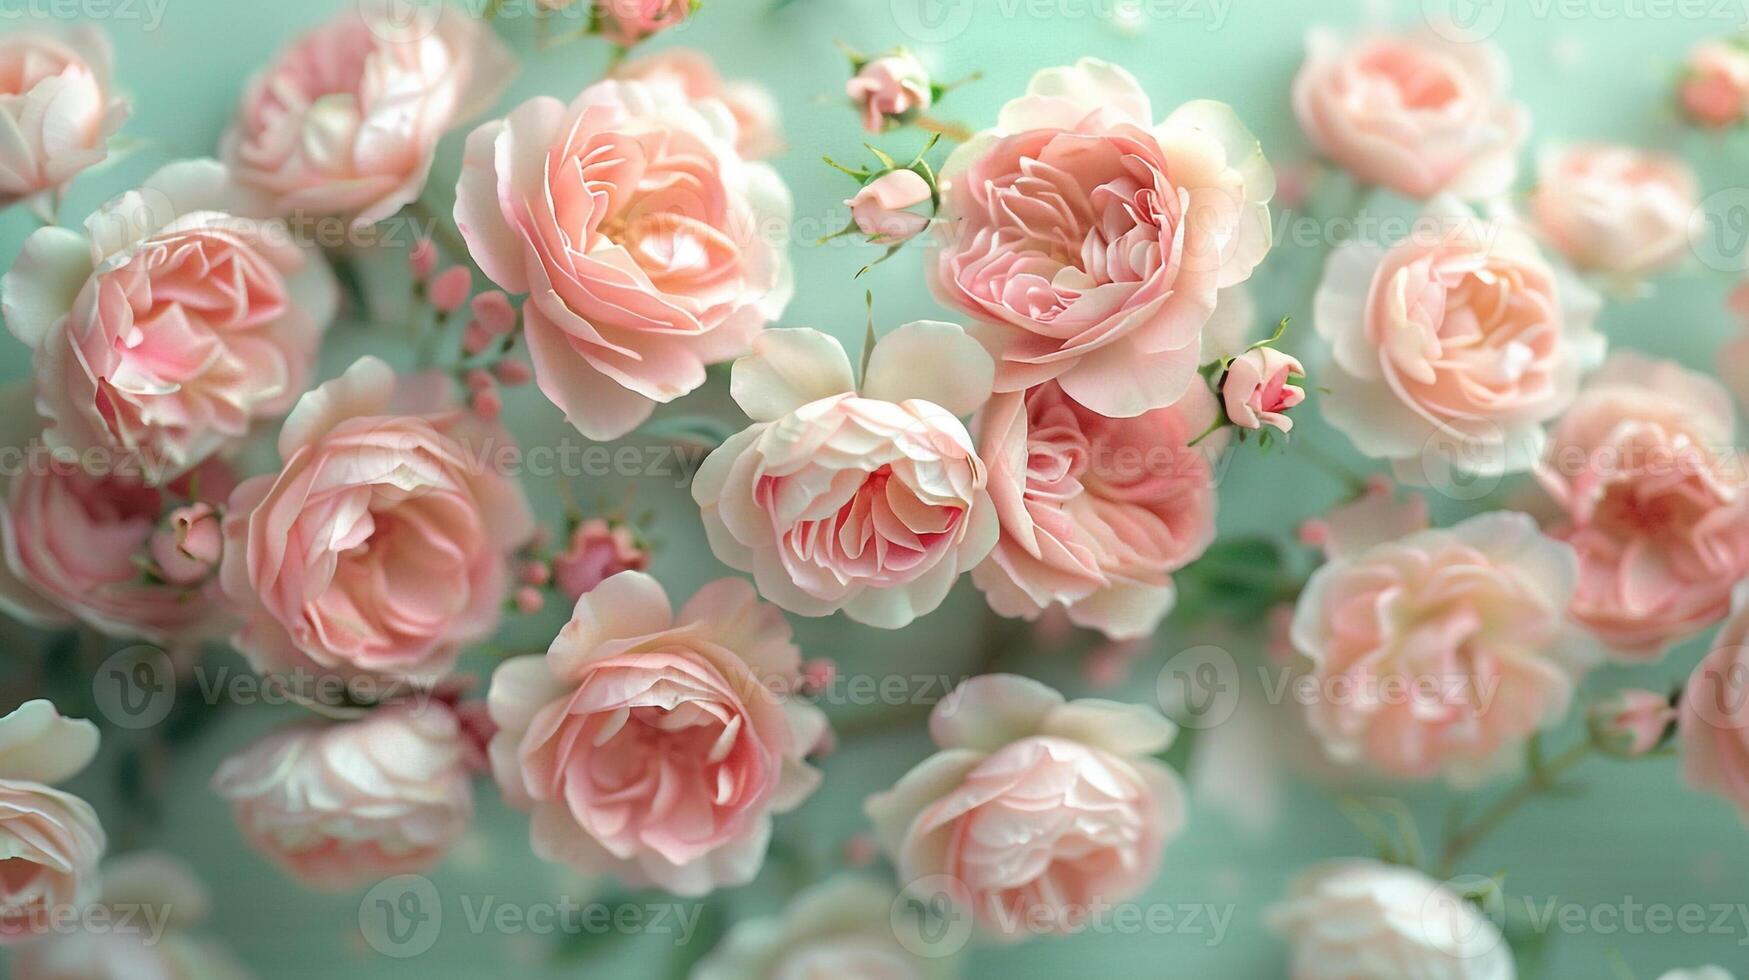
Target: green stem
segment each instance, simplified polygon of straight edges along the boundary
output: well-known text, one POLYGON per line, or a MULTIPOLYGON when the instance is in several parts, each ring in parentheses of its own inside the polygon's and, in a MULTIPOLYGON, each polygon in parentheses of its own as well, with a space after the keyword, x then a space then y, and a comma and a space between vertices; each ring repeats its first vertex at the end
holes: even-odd
POLYGON ((1531 750, 1532 770, 1523 782, 1485 811, 1472 823, 1456 830, 1446 841, 1436 873, 1442 879, 1451 877, 1460 861, 1487 837, 1528 802, 1555 785, 1562 776, 1592 753, 1596 746, 1590 736, 1554 758, 1542 759, 1539 747, 1531 750))

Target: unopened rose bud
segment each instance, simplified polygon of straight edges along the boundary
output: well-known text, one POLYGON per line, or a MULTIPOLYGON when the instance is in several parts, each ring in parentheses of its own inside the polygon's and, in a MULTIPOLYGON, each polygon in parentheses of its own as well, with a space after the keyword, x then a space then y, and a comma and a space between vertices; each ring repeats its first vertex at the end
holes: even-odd
POLYGON ((1304 400, 1305 391, 1289 381, 1304 377, 1304 370, 1298 360, 1272 347, 1260 347, 1248 351, 1233 359, 1227 370, 1221 393, 1228 421, 1245 429, 1259 429, 1268 424, 1285 433, 1291 430, 1293 423, 1284 413, 1304 400))
POLYGON ((432 305, 442 313, 452 313, 461 308, 467 301, 472 285, 472 277, 470 272, 465 266, 454 266, 438 274, 430 283, 429 294, 432 305))
POLYGON ((855 196, 844 203, 850 207, 853 220, 858 228, 873 243, 891 245, 903 243, 925 230, 931 219, 908 209, 930 201, 933 194, 927 181, 913 170, 895 170, 879 176, 860 189, 855 196))
POLYGON ((529 586, 524 586, 515 592, 515 604, 518 611, 524 614, 531 614, 539 612, 544 606, 545 597, 539 589, 529 586))
POLYGON ((696 0, 596 0, 597 32, 605 39, 622 47, 629 47, 650 36, 677 26, 684 22, 696 6, 696 0))
POLYGON ((1589 715, 1592 730, 1605 750, 1622 757, 1631 758, 1642 756, 1658 747, 1677 718, 1677 712, 1664 694, 1642 689, 1627 689, 1615 693, 1592 706, 1589 715))
POLYGON ((1683 80, 1678 91, 1678 105, 1689 120, 1701 126, 1721 128, 1743 123, 1749 104, 1749 49, 1713 38, 1699 43, 1690 53, 1683 80))
POLYGON ((801 670, 800 689, 807 693, 815 693, 830 687, 837 674, 837 667, 834 661, 824 658, 815 658, 804 663, 801 670))
POLYGON ((179 585, 191 585, 207 577, 220 561, 222 541, 219 515, 209 503, 196 503, 176 509, 153 535, 149 545, 150 555, 158 572, 166 581, 179 585))
POLYGON ((603 581, 622 571, 641 571, 648 567, 649 555, 639 545, 632 530, 624 525, 612 524, 602 518, 592 518, 579 524, 572 534, 566 550, 553 558, 552 565, 556 587, 572 601, 591 591, 603 581))
POLYGON ((498 339, 477 321, 472 321, 464 329, 462 341, 463 352, 469 356, 478 356, 491 346, 498 339))
POLYGON ((463 383, 470 392, 478 392, 492 388, 495 384, 493 374, 483 369, 475 368, 463 373, 463 383))
POLYGON ((515 329, 518 319, 518 314, 509 297, 501 290, 488 290, 473 297, 471 301, 471 310, 475 320, 482 328, 492 335, 497 336, 507 335, 515 329))
POLYGON ((551 567, 543 561, 528 561, 521 568, 520 577, 523 584, 529 586, 540 587, 544 586, 550 582, 552 575, 551 567))
POLYGON ((521 361, 507 358, 498 362, 492 369, 493 376, 502 384, 508 387, 518 387, 528 384, 533 378, 531 366, 521 361))
POLYGON ((470 403, 475 415, 488 422, 496 421, 501 417, 503 408, 502 397, 495 385, 475 391, 471 399, 470 403))
POLYGON ((869 61, 847 82, 846 89, 849 99, 861 110, 865 131, 878 134, 883 131, 890 121, 902 121, 919 112, 926 111, 933 103, 933 91, 929 73, 917 59, 907 52, 900 51, 869 61))
POLYGON ((421 282, 429 279, 434 272, 438 257, 436 247, 430 239, 422 238, 412 247, 409 256, 409 265, 412 275, 421 282))

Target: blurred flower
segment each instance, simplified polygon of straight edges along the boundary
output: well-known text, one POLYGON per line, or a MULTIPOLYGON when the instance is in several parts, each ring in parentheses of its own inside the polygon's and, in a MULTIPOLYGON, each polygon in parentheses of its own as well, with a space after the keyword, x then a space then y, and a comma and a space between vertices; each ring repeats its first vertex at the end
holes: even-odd
POLYGON ((1710 652, 1697 665, 1682 691, 1679 704, 1678 741, 1684 781, 1693 788, 1718 794, 1737 808, 1745 822, 1749 824, 1749 586, 1738 585, 1735 608, 1711 644, 1710 652))
POLYGON ((653 35, 680 25, 694 12, 699 0, 593 0, 596 6, 597 30, 603 38, 617 45, 628 48, 653 35))
POLYGON ((596 588, 600 583, 624 571, 642 571, 648 568, 651 556, 641 545, 634 529, 625 524, 601 518, 590 518, 579 523, 572 531, 565 550, 552 558, 553 579, 557 589, 573 601, 596 588))
POLYGON ((53 216, 61 189, 79 173, 104 160, 108 154, 107 143, 130 114, 129 102, 114 91, 111 78, 112 48, 106 37, 94 27, 85 24, 58 35, 34 31, 12 31, 0 38, 0 152, 0 208, 29 199, 39 216, 53 216))
POLYGON ((1540 233, 1579 268, 1634 280, 1656 273, 1686 254, 1698 201, 1698 181, 1691 168, 1679 159, 1623 146, 1595 144, 1574 147, 1543 157, 1530 207, 1540 233))
POLYGON ((1623 689, 1593 704, 1588 715, 1592 730, 1607 750, 1626 758, 1643 756, 1659 746, 1679 715, 1664 694, 1640 689, 1623 689))
POLYGON ((0 854, 4 855, 5 874, 0 876, 0 943, 16 943, 57 928, 69 911, 82 909, 97 897, 97 868, 106 846, 106 837, 95 812, 84 800, 50 787, 78 775, 97 754, 99 730, 88 721, 67 719, 47 700, 30 700, 0 719, 0 854))
POLYGON ((691 972, 688 980, 771 980, 775 978, 840 978, 844 980, 935 980, 953 975, 952 961, 926 958, 907 949, 895 935, 892 909, 897 898, 892 889, 859 876, 841 874, 797 893, 778 916, 754 918, 738 922, 691 972))
POLYGON ((1708 39, 1700 42, 1689 53, 1684 77, 1678 91, 1678 105, 1690 120, 1704 126, 1719 128, 1736 125, 1744 121, 1749 104, 1749 49, 1732 40, 1708 39))
POLYGON ((892 122, 905 122, 915 113, 927 111, 933 102, 933 86, 927 69, 910 53, 900 50, 891 54, 876 58, 861 66, 846 85, 847 95, 862 113, 864 130, 872 134, 879 134, 892 122))
POLYGON ((779 152, 784 147, 777 102, 771 92, 757 83, 741 81, 724 81, 709 56, 700 51, 684 48, 669 48, 651 55, 626 61, 612 71, 613 77, 677 86, 690 101, 718 101, 727 108, 737 124, 736 150, 745 160, 759 160, 779 152))

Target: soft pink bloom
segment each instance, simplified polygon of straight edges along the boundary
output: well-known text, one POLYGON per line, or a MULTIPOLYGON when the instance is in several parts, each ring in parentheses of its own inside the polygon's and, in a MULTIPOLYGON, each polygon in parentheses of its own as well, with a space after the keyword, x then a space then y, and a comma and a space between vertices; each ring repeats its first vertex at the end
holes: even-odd
POLYGON ((488 637, 496 629, 511 580, 510 557, 533 533, 533 521, 518 485, 497 467, 498 452, 511 447, 508 436, 452 404, 445 380, 435 374, 397 380, 386 364, 368 356, 302 398, 279 434, 280 471, 244 482, 231 496, 226 515, 221 585, 247 623, 234 642, 255 668, 267 674, 299 669, 430 681, 448 671, 461 648, 488 637))
POLYGON ((375 708, 360 720, 336 724, 320 721, 290 726, 270 734, 224 760, 213 775, 212 788, 231 805, 237 824, 252 847, 308 887, 332 891, 349 890, 398 874, 428 871, 441 861, 470 824, 473 804, 461 725, 449 707, 435 701, 401 702, 375 708))
POLYGON ((39 214, 52 216, 59 193, 73 177, 107 157, 107 143, 129 115, 129 103, 113 90, 111 76, 112 50, 107 38, 97 29, 83 25, 60 35, 31 31, 12 31, 0 37, 0 208, 31 198, 39 214))
POLYGON ((737 130, 736 149, 745 160, 758 160, 780 152, 784 147, 777 101, 770 91, 757 83, 741 81, 724 81, 707 54, 687 48, 668 48, 658 53, 627 61, 612 72, 618 78, 676 85, 692 101, 716 100, 728 109, 735 121, 737 130))
POLYGON ((610 80, 591 85, 569 106, 542 96, 477 129, 468 140, 454 216, 474 258, 493 281, 509 292, 530 294, 523 308, 524 330, 540 389, 590 439, 617 439, 645 421, 657 404, 672 401, 703 384, 706 365, 743 355, 757 332, 781 312, 794 289, 785 244, 791 206, 788 192, 771 167, 744 161, 734 148, 734 123, 715 101, 691 102, 674 86, 610 80))
POLYGON ((1581 373, 1600 361, 1605 341, 1591 328, 1598 306, 1594 295, 1571 277, 1559 277, 1528 236, 1504 221, 1484 221, 1448 197, 1429 204, 1402 240, 1390 245, 1354 239, 1341 245, 1330 258, 1313 306, 1315 327, 1333 350, 1320 378, 1330 391, 1320 401, 1328 419, 1370 457, 1393 460, 1400 480, 1428 484, 1439 466, 1490 476, 1528 469, 1544 447, 1543 425, 1567 408, 1578 390, 1581 373))
POLYGON ((600 518, 591 518, 581 522, 573 529, 565 550, 552 557, 552 571, 554 582, 559 591, 574 601, 595 588, 604 581, 624 571, 642 571, 648 568, 650 556, 639 542, 636 532, 632 527, 600 518))
POLYGON ((913 212, 908 209, 930 201, 934 195, 927 181, 915 171, 903 169, 888 172, 869 182, 845 203, 851 210, 852 219, 860 231, 873 243, 891 245, 902 244, 926 229, 930 222, 929 216, 913 212))
POLYGON ((298 38, 249 84, 220 152, 240 183, 266 196, 278 215, 341 216, 361 226, 386 218, 417 198, 425 185, 438 142, 445 132, 489 108, 506 88, 515 70, 515 59, 489 26, 459 9, 436 5, 418 24, 403 24, 388 0, 361 0, 327 23, 298 38))
POLYGON ((1665 694, 1642 689, 1623 689, 1594 704, 1589 713, 1593 731, 1611 751, 1628 758, 1643 756, 1659 746, 1679 715, 1665 694))
POLYGON ((1740 44, 1718 39, 1706 39, 1690 50, 1685 76, 1678 91, 1679 106, 1691 120, 1705 126, 1720 128, 1742 123, 1749 108, 1749 50, 1740 44))
POLYGON ((1734 609, 1712 643, 1710 651, 1698 665, 1684 687, 1679 701, 1678 742, 1685 783, 1697 789, 1718 794, 1738 809, 1745 822, 1749 824, 1749 589, 1739 587, 1734 609))
POLYGON ((185 586, 203 580, 217 567, 222 551, 221 516, 210 503, 199 502, 176 508, 150 539, 149 550, 156 570, 168 582, 185 586))
POLYGON ((593 0, 596 6, 599 33, 605 39, 622 47, 630 47, 652 35, 680 25, 689 17, 700 0, 593 0))
POLYGON ((1189 102, 1156 124, 1150 101, 1133 76, 1115 65, 1087 58, 1072 67, 1046 69, 1035 76, 1026 95, 1005 105, 995 127, 956 149, 942 170, 944 227, 950 229, 927 268, 937 297, 976 319, 972 331, 998 361, 996 391, 1023 391, 1055 379, 1070 397, 1101 415, 1129 417, 1174 403, 1194 381, 1203 356, 1202 334, 1216 310, 1217 290, 1245 281, 1270 247, 1269 203, 1275 180, 1259 144, 1224 103, 1189 102))
POLYGON ((314 250, 290 243, 284 228, 249 218, 253 205, 216 162, 201 160, 170 164, 87 219, 83 233, 52 226, 35 231, 0 284, 0 300, 9 330, 33 350, 39 410, 49 422, 46 439, 82 451, 98 447, 137 452, 154 477, 175 476, 249 434, 255 423, 284 414, 308 383, 323 332, 336 311, 337 291, 330 272, 314 250))
POLYGON ((691 485, 714 553, 726 565, 753 573, 762 596, 797 615, 822 616, 840 610, 857 622, 895 630, 938 607, 959 575, 984 559, 998 536, 997 520, 986 489, 987 473, 961 420, 988 398, 992 367, 989 356, 956 325, 922 320, 893 329, 873 349, 860 390, 853 380, 849 359, 836 339, 809 329, 766 330, 750 355, 734 363, 730 392, 754 423, 707 456, 691 485))
POLYGON ((868 61, 846 84, 847 95, 862 113, 864 129, 871 134, 880 134, 890 121, 899 121, 909 118, 912 114, 928 110, 933 102, 933 87, 928 71, 913 55, 903 50, 868 61))
POLYGON ((1643 278, 1666 267, 1686 253, 1690 242, 1691 227, 1698 204, 1698 181, 1691 168, 1682 160, 1625 146, 1596 144, 1579 146, 1545 156, 1538 170, 1538 185, 1531 198, 1531 212, 1542 235, 1579 268, 1631 279, 1643 278))
POLYGON ((48 930, 68 909, 85 906, 97 896, 97 867, 107 844, 95 811, 83 800, 50 787, 73 777, 90 763, 98 748, 98 729, 88 721, 66 719, 46 700, 30 700, 0 719, 0 846, 5 874, 0 876, 0 944, 18 942, 48 930))
POLYGON ((1322 864, 1297 877, 1284 900, 1266 910, 1266 924, 1293 946, 1286 976, 1293 980, 1515 980, 1517 975, 1511 951, 1494 922, 1463 895, 1414 868, 1369 860, 1349 859, 1322 864))
POLYGON ((1216 500, 1213 464, 1226 437, 1218 433, 1194 448, 1187 443, 1209 430, 1219 411, 1213 395, 1202 385, 1193 386, 1177 404, 1130 419, 1107 419, 1070 400, 1056 383, 1050 381, 1028 392, 995 395, 980 416, 979 452, 990 468, 990 493, 1003 532, 989 558, 973 570, 973 579, 998 614, 1035 620, 1052 607, 1065 606, 1071 622, 1121 640, 1149 635, 1171 609, 1177 596, 1170 574, 1201 555, 1214 539, 1216 500))
POLYGON ((1740 459, 1734 449, 1735 423, 1730 396, 1711 377, 1631 353, 1619 353, 1597 372, 1554 429, 1536 476, 1564 515, 1548 529, 1578 552, 1581 574, 1572 612, 1577 619, 1625 659, 1657 658, 1671 643, 1715 623, 1728 612, 1731 586, 1749 574, 1749 525, 1740 459))
POLYGON ((728 931, 714 949, 692 969, 689 980, 946 980, 957 975, 948 947, 952 939, 943 939, 940 955, 926 945, 909 950, 897 932, 902 927, 914 946, 928 935, 909 927, 893 912, 899 899, 892 888, 860 875, 840 874, 797 893, 779 915, 742 920, 728 931))
POLYGON ((1427 199, 1444 192, 1470 201, 1488 198, 1508 190, 1516 175, 1518 153, 1531 125, 1528 110, 1507 95, 1508 71, 1504 55, 1491 42, 1446 40, 1435 34, 1375 35, 1346 40, 1319 28, 1308 35, 1307 57, 1293 83, 1292 100, 1300 126, 1315 149, 1364 183, 1382 185, 1412 198, 1427 199))
POLYGON ((1292 632, 1294 646, 1311 661, 1306 709, 1310 726, 1332 759, 1344 764, 1366 763, 1394 778, 1426 778, 1442 773, 1457 784, 1473 784, 1512 760, 1526 737, 1562 719, 1587 656, 1578 632, 1565 619, 1579 573, 1572 549, 1539 533, 1530 517, 1498 511, 1474 517, 1451 528, 1427 530, 1331 561, 1314 573, 1298 601, 1292 632))
POLYGON ((826 732, 825 716, 815 707, 786 699, 802 663, 786 621, 741 579, 721 579, 702 588, 675 616, 662 586, 642 572, 623 572, 584 596, 545 656, 523 656, 505 662, 494 672, 488 702, 499 729, 489 746, 494 774, 509 803, 532 812, 532 842, 537 855, 589 875, 610 873, 633 887, 653 886, 689 896, 751 881, 764 861, 773 814, 797 807, 817 786, 820 775, 803 761, 826 732))
POLYGON ((1177 728, 1153 708, 1094 699, 1069 701, 1040 682, 1002 673, 971 678, 933 709, 929 730, 941 750, 910 771, 893 788, 871 796, 864 806, 882 846, 897 866, 901 882, 941 881, 942 893, 1000 939, 1021 939, 1033 932, 1072 933, 1083 926, 1090 910, 1131 900, 1151 884, 1160 867, 1166 842, 1181 830, 1184 818, 1183 790, 1175 773, 1153 758, 1172 743, 1177 728))
POLYGON ((1249 350, 1230 361, 1222 384, 1221 395, 1227 420, 1241 428, 1260 429, 1267 424, 1285 433, 1292 429, 1293 421, 1284 413, 1305 400, 1305 390, 1290 382, 1304 378, 1305 370, 1298 360, 1272 347, 1262 347, 1249 350))

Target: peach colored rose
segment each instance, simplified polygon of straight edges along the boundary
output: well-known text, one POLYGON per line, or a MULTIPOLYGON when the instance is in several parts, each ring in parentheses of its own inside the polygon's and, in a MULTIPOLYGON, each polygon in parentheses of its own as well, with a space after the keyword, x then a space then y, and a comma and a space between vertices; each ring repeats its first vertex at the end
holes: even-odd
POLYGON ((554 586, 573 601, 596 588, 600 583, 623 571, 643 571, 648 567, 650 555, 638 542, 637 535, 631 527, 598 518, 591 518, 580 523, 573 530, 565 551, 554 556, 551 564, 554 586))
POLYGON ((1401 239, 1390 246, 1351 239, 1332 253, 1314 303, 1315 328, 1333 350, 1321 379, 1330 391, 1320 402, 1328 419, 1370 457, 1393 460, 1400 480, 1429 484, 1440 465, 1487 476, 1528 469, 1543 449, 1543 425, 1566 409, 1578 390, 1580 374, 1601 359, 1604 341, 1591 327, 1598 306, 1595 295, 1570 277, 1559 277, 1526 234, 1504 221, 1484 221, 1448 197, 1429 204, 1401 239))
POLYGON ((1446 192, 1466 200, 1482 200, 1507 191, 1517 174, 1517 155, 1531 125, 1527 109, 1507 96, 1508 72, 1505 56, 1492 43, 1447 40, 1432 33, 1364 36, 1346 40, 1323 28, 1308 35, 1307 56, 1292 86, 1293 107, 1301 128, 1315 149, 1363 183, 1382 185, 1410 197, 1424 200, 1446 192))
POLYGON ((1531 212, 1542 235, 1577 267, 1634 281, 1662 270, 1683 256, 1690 245, 1691 223, 1698 206, 1698 181, 1689 165, 1676 158, 1617 145, 1581 145, 1545 156, 1538 170, 1538 186, 1531 198, 1531 212))
POLYGON ((1177 728, 1152 708, 1094 699, 1067 701, 1042 683, 1001 673, 970 678, 933 709, 929 731, 941 750, 864 805, 882 847, 896 864, 901 882, 927 887, 971 913, 994 936, 1013 941, 1035 932, 1072 933, 1085 926, 1091 910, 1131 900, 1149 886, 1160 868, 1165 845, 1184 825, 1183 789, 1175 773, 1151 757, 1168 748, 1177 728))
POLYGON ((294 725, 271 733, 222 761, 212 777, 213 790, 229 803, 240 830, 253 848, 306 886, 327 891, 351 890, 394 875, 427 871, 439 864, 467 828, 472 816, 473 801, 462 728, 453 711, 437 700, 397 702, 375 708, 359 720, 335 724, 321 721, 294 725))
POLYGON ((986 490, 987 473, 959 416, 971 414, 988 396, 992 367, 989 356, 954 324, 921 321, 899 327, 875 344, 860 389, 853 381, 849 360, 836 340, 815 330, 767 330, 732 371, 731 393, 755 424, 728 439, 704 461, 691 485, 714 553, 726 565, 753 573, 763 597, 799 615, 822 616, 840 610, 857 622, 894 630, 937 608, 958 576, 984 559, 996 540, 999 527, 986 490))
MULTIPOLYGON (((730 929, 714 949, 693 968, 688 980, 815 980, 820 977, 848 980, 946 980, 955 975, 953 959, 948 956, 921 955, 906 948, 896 936, 893 909, 897 896, 893 889, 859 875, 840 874, 797 893, 779 916, 743 920, 730 929)), ((936 951, 926 945, 921 952, 932 955, 936 951)))
POLYGON ((1209 430, 1220 409, 1205 386, 1194 385, 1177 404, 1130 419, 1105 419, 1069 399, 1054 381, 1025 392, 996 395, 980 415, 979 451, 991 469, 990 494, 1003 531, 990 557, 973 570, 973 580, 999 615, 1036 619, 1052 606, 1062 605, 1074 623, 1122 640, 1150 635, 1172 607, 1177 596, 1170 574, 1201 555, 1214 538, 1216 498, 1213 464, 1226 437, 1218 433, 1192 449, 1187 443, 1209 430))
POLYGON ((1305 370, 1297 359, 1272 347, 1259 347, 1247 351, 1230 361, 1220 387, 1226 419, 1238 427, 1256 430, 1268 425, 1285 433, 1291 431, 1294 422, 1284 413, 1304 401, 1305 391, 1291 381, 1304 379, 1305 370))
POLYGON ((1526 737, 1561 720, 1589 655, 1579 634, 1565 619, 1579 573, 1572 549, 1539 533, 1526 515, 1494 511, 1445 529, 1426 530, 1333 561, 1316 570, 1298 601, 1292 629, 1293 645, 1312 662, 1302 698, 1311 728, 1333 760, 1345 764, 1364 763, 1394 778, 1426 778, 1442 773, 1460 786, 1475 784, 1512 760, 1526 737))
POLYGON ((1554 429, 1536 476, 1564 514, 1548 531, 1576 549, 1581 571, 1572 614, 1624 659, 1655 659, 1672 643, 1718 621, 1728 612, 1730 587, 1749 573, 1749 533, 1740 460, 1734 452, 1734 413, 1729 396, 1715 380, 1676 365, 1625 352, 1615 355, 1590 379, 1577 400, 1554 429))
POLYGON ((1055 379, 1069 396, 1099 414, 1126 418, 1173 403, 1193 382, 1202 357, 1202 334, 1216 308, 1217 290, 1245 281, 1269 248, 1273 175, 1258 143, 1225 104, 1191 101, 1156 125, 1148 97, 1128 71, 1104 62, 1085 58, 1073 66, 1038 72, 1024 96, 1005 105, 995 127, 956 149, 942 169, 944 238, 927 267, 937 297, 976 319, 972 331, 998 361, 996 391, 1022 391, 1055 379))
POLYGON ((802 665, 786 621, 742 580, 725 578, 705 586, 674 616, 662 586, 642 572, 623 572, 584 596, 546 654, 509 659, 494 672, 488 701, 498 731, 489 745, 493 771, 509 803, 532 812, 532 839, 536 855, 589 875, 611 873, 630 886, 654 886, 688 896, 753 880, 765 858, 772 813, 790 811, 814 791, 820 775, 803 761, 826 734, 825 716, 815 707, 787 699, 802 665))
POLYGON ((90 763, 98 748, 98 729, 88 721, 66 719, 46 700, 30 700, 0 719, 0 854, 4 855, 5 874, 0 876, 0 944, 19 942, 43 933, 70 911, 87 905, 97 897, 97 868, 106 846, 106 837, 95 812, 84 800, 50 787, 73 777, 90 763))
POLYGON ((1512 980, 1517 976, 1511 952, 1495 923, 1462 895, 1413 868, 1353 858, 1321 864, 1296 878, 1286 898, 1266 911, 1266 924, 1292 944, 1288 975, 1291 980, 1512 980))
POLYGON ((1708 127, 1721 128, 1742 123, 1749 108, 1749 50, 1740 44, 1725 40, 1707 39, 1696 45, 1689 53, 1685 76, 1678 89, 1678 104, 1690 120, 1708 127))
POLYGON ((887 172, 864 185, 852 198, 845 201, 856 227, 873 243, 888 245, 902 244, 926 229, 930 222, 929 216, 907 210, 930 201, 934 195, 927 181, 915 171, 903 169, 887 172))
POLYGON ((670 402, 703 384, 705 366, 744 354, 756 333, 783 310, 794 288, 784 242, 791 208, 788 190, 768 165, 744 162, 735 149, 735 125, 721 102, 691 101, 675 86, 609 79, 587 88, 569 107, 543 96, 474 131, 468 141, 454 216, 474 258, 493 281, 509 292, 531 294, 523 309, 526 335, 538 386, 587 437, 617 439, 643 422, 658 403, 670 402))
POLYGON ((628 48, 653 35, 680 25, 693 13, 700 0, 593 0, 596 6, 597 30, 603 38, 622 47, 628 48))
POLYGON ((331 273, 314 250, 290 243, 283 227, 249 218, 255 206, 212 160, 173 162, 87 219, 82 233, 52 226, 35 231, 0 284, 0 304, 11 332, 33 350, 39 412, 49 421, 46 439, 80 451, 98 447, 137 453, 153 479, 176 476, 248 434, 257 422, 284 414, 308 383, 323 332, 336 311, 337 291, 331 273))
POLYGON ((220 584, 246 623, 234 642, 255 668, 265 673, 304 670, 432 681, 448 671, 462 648, 494 632, 510 585, 509 557, 534 533, 532 519, 518 484, 496 468, 497 450, 513 447, 506 436, 452 403, 445 379, 431 374, 398 381, 385 363, 367 356, 302 398, 279 434, 280 471, 248 480, 230 495, 220 584))
POLYGON ((129 103, 114 91, 111 80, 112 48, 106 37, 92 26, 79 26, 60 35, 31 31, 16 31, 0 36, 0 208, 28 199, 46 221, 58 207, 60 192, 76 175, 108 157, 108 142, 129 115, 129 103))
POLYGON ((265 196, 278 215, 343 216, 361 227, 386 218, 417 198, 424 187, 438 143, 445 132, 492 106, 515 75, 516 60, 487 25, 457 8, 434 6, 429 23, 401 24, 387 1, 367 0, 298 38, 249 83, 232 125, 223 138, 220 153, 239 183, 265 196))
POLYGON ((1738 584, 1732 611, 1712 643, 1710 651, 1694 670, 1680 694, 1677 744, 1685 783, 1695 789, 1719 795, 1738 809, 1745 822, 1749 824, 1749 587, 1738 584))
POLYGON ((723 104, 734 118, 737 127, 736 150, 745 160, 757 160, 774 155, 784 148, 778 103, 771 92, 757 83, 744 81, 725 81, 707 54, 693 49, 676 47, 625 62, 612 71, 613 77, 651 83, 676 85, 690 101, 718 100, 723 104))
POLYGON ((927 69, 911 54, 903 50, 868 61, 846 84, 846 94, 862 114, 864 129, 872 135, 885 131, 890 121, 902 121, 917 113, 927 111, 933 103, 934 89, 927 69))

